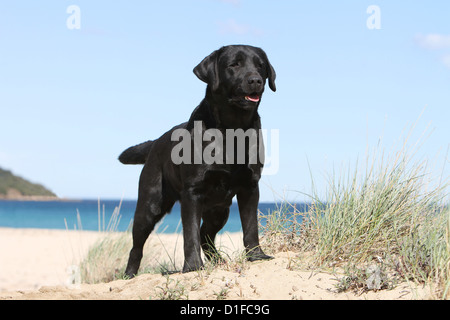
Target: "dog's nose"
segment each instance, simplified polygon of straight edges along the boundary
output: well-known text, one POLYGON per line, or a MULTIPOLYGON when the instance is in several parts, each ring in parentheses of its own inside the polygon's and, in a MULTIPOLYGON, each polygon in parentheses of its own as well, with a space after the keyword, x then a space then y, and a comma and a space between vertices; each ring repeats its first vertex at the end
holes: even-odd
POLYGON ((249 87, 250 85, 251 90, 257 90, 261 89, 263 83, 263 79, 259 76, 250 76, 247 81, 248 81, 249 87))

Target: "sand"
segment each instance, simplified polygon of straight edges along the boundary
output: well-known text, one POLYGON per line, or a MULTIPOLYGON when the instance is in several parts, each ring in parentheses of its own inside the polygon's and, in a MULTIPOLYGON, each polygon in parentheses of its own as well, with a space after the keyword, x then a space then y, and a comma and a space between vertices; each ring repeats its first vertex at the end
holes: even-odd
MULTIPOLYGON (((392 290, 383 290, 358 294, 351 292, 337 293, 335 285, 339 275, 322 272, 302 270, 292 267, 299 257, 297 252, 282 252, 275 255, 275 260, 238 264, 231 264, 222 267, 184 274, 173 274, 167 277, 160 274, 144 274, 130 280, 118 280, 107 283, 95 284, 73 284, 69 282, 72 272, 80 261, 86 254, 90 246, 105 235, 97 232, 30 229, 18 229, 0 228, 0 299, 152 299, 167 298, 171 295, 179 298, 197 300, 236 299, 303 300, 312 299, 316 300, 327 299, 355 300, 353 299, 387 300, 430 299, 430 289, 426 287, 416 287, 409 283, 402 283, 392 290)), ((152 234, 146 246, 156 254, 163 255, 176 251, 178 263, 182 263, 182 236, 161 234, 157 236, 152 234)), ((238 254, 242 249, 242 234, 224 234, 219 240, 227 254, 238 254)))
POLYGON ((102 236, 99 232, 54 230, 38 229, 22 229, 0 228, 0 292, 23 290, 21 291, 36 290, 43 286, 54 286, 63 285, 68 278, 70 266, 78 264, 83 256, 87 253, 89 246, 102 236))

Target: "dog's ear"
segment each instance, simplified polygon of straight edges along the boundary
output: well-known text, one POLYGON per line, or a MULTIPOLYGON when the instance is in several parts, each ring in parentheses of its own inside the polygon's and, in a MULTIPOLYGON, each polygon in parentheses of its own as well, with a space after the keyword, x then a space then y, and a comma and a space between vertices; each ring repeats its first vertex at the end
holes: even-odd
POLYGON ((269 84, 270 89, 275 92, 276 90, 275 80, 276 78, 276 73, 268 58, 266 53, 261 49, 260 48, 261 55, 267 67, 267 69, 266 71, 268 76, 269 84))
POLYGON ((275 92, 276 91, 276 87, 275 83, 276 73, 273 67, 270 63, 271 62, 267 61, 268 63, 268 68, 267 73, 268 71, 269 86, 271 90, 275 92))
POLYGON ((276 73, 273 67, 269 61, 266 54, 264 52, 264 57, 266 61, 268 79, 269 81, 269 86, 271 90, 275 92, 276 90, 275 80, 276 78, 276 73))
POLYGON ((216 50, 208 56, 201 61, 193 70, 194 74, 201 80, 205 82, 209 85, 211 85, 213 91, 217 90, 219 86, 219 77, 218 64, 219 50, 216 50))

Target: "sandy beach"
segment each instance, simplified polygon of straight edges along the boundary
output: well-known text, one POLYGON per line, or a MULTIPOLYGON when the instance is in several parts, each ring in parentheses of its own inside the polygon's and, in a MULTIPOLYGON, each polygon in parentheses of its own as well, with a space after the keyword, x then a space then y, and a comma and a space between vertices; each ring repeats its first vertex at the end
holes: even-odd
MULTIPOLYGON (((131 280, 117 280, 108 283, 69 285, 68 280, 73 269, 87 253, 90 246, 106 234, 97 232, 31 229, 18 229, 0 228, 0 299, 160 299, 166 296, 169 288, 183 299, 280 299, 285 300, 300 299, 387 299, 391 300, 404 299, 429 299, 431 290, 426 287, 417 288, 408 283, 402 283, 392 290, 373 291, 359 295, 352 292, 336 293, 336 275, 323 272, 304 271, 292 267, 299 254, 294 252, 282 252, 275 255, 275 259, 268 261, 229 265, 199 272, 193 272, 186 274, 173 274, 168 277, 158 274, 143 274, 131 280)), ((178 235, 166 234, 155 235, 151 234, 147 246, 155 256, 167 256, 168 252, 176 252, 176 261, 182 264, 182 237, 178 235)), ((242 250, 242 234, 238 233, 229 234, 225 233, 217 241, 227 254, 232 255, 242 250)))
POLYGON ((0 292, 11 291, 23 291, 36 290, 43 286, 53 286, 64 285, 68 277, 68 273, 70 266, 78 264, 83 256, 86 254, 90 246, 102 236, 99 232, 34 229, 24 229, 0 228, 0 292))

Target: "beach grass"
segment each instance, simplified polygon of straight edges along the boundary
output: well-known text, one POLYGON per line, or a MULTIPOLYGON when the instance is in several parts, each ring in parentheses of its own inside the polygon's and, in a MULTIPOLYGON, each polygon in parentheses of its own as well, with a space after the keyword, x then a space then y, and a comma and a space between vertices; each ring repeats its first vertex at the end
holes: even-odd
MULTIPOLYGON (((103 283, 121 279, 126 279, 125 270, 129 253, 132 247, 132 235, 130 230, 123 232, 118 232, 117 227, 120 216, 120 205, 115 209, 106 229, 101 230, 104 234, 89 250, 85 258, 81 261, 80 266, 81 279, 83 283, 103 283)), ((167 246, 159 237, 165 237, 158 232, 158 225, 151 240, 148 240, 144 248, 144 256, 141 262, 141 266, 139 274, 148 273, 163 273, 169 271, 175 270, 180 267, 181 259, 175 258, 180 254, 177 251, 178 243, 178 239, 175 243, 173 247, 167 246)), ((104 220, 99 216, 99 220, 104 227, 104 220)))
MULTIPOLYGON (((114 210, 108 222, 105 220, 105 207, 100 205, 100 199, 98 199, 98 231, 105 234, 89 249, 87 254, 80 263, 79 268, 82 283, 97 283, 108 282, 123 278, 124 269, 123 265, 131 244, 129 232, 117 232, 117 228, 121 218, 120 211, 122 200, 114 210)), ((79 229, 83 229, 79 213, 77 214, 79 229)))
POLYGON ((353 166, 344 167, 338 174, 334 172, 327 176, 328 183, 325 197, 321 197, 314 189, 314 179, 309 209, 306 214, 299 212, 291 205, 285 204, 278 211, 262 217, 265 221, 263 231, 263 244, 270 250, 298 250, 313 253, 313 258, 309 260, 314 267, 327 268, 343 267, 347 276, 339 280, 339 289, 378 290, 389 287, 397 282, 406 280, 431 285, 437 298, 448 298, 450 286, 450 211, 446 197, 446 190, 448 186, 442 176, 433 181, 427 166, 427 161, 414 161, 417 149, 408 147, 408 138, 397 152, 386 153, 379 145, 372 156, 366 156, 366 164, 364 169, 353 166))

